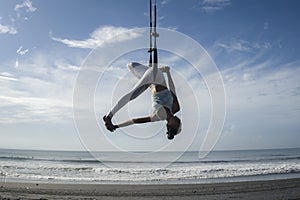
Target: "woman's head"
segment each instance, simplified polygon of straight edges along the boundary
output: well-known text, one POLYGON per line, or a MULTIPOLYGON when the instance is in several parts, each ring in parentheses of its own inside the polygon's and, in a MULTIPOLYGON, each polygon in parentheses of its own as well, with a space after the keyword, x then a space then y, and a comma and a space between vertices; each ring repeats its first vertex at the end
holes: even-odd
POLYGON ((169 140, 173 139, 175 135, 179 134, 181 131, 181 121, 177 116, 174 116, 170 117, 167 121, 167 136, 169 140))

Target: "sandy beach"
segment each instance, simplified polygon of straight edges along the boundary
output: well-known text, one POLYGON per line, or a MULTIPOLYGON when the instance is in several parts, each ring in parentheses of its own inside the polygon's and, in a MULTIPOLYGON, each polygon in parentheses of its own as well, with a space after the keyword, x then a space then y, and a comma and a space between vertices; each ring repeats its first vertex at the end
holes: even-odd
POLYGON ((83 199, 173 199, 202 199, 206 200, 217 199, 277 199, 300 199, 300 179, 286 179, 284 180, 258 181, 244 182, 217 183, 203 184, 182 184, 148 185, 119 185, 85 184, 45 184, 23 183, 0 183, 0 200, 19 199, 72 199, 76 200, 83 199))

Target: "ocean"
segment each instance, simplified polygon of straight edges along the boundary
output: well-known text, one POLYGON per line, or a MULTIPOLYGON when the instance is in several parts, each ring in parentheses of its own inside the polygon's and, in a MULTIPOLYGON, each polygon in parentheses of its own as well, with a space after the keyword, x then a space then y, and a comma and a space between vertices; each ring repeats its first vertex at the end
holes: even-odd
POLYGON ((101 162, 93 157, 89 152, 69 151, 53 151, 19 150, 0 149, 0 182, 17 182, 51 183, 112 184, 163 184, 223 182, 236 181, 300 178, 300 148, 292 149, 253 150, 227 151, 212 151, 208 156, 203 159, 199 159, 198 152, 186 152, 177 160, 170 162, 168 159, 179 152, 159 152, 149 159, 140 159, 147 156, 147 153, 140 152, 132 153, 132 158, 128 153, 112 152, 97 152, 97 155, 101 156, 101 162))

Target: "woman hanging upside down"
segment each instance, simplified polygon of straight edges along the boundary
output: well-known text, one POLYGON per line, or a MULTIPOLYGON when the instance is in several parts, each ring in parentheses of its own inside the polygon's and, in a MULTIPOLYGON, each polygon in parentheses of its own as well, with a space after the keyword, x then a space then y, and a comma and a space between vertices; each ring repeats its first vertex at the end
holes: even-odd
POLYGON ((132 90, 121 98, 108 114, 103 117, 104 122, 107 129, 112 132, 119 128, 120 128, 134 124, 152 122, 166 120, 167 134, 168 139, 173 139, 175 135, 179 134, 181 130, 181 121, 178 117, 173 114, 177 113, 181 109, 176 95, 175 88, 170 72, 170 67, 162 67, 157 70, 156 76, 153 72, 154 67, 147 67, 138 63, 129 63, 127 66, 139 80, 132 90), (125 105, 130 101, 134 99, 144 92, 147 88, 151 88, 152 92, 152 102, 153 112, 150 116, 132 119, 124 122, 117 125, 113 125, 111 121, 112 117, 125 105), (166 73, 168 80, 168 87, 167 87, 163 72, 166 73), (142 70, 144 73, 140 74, 142 70))

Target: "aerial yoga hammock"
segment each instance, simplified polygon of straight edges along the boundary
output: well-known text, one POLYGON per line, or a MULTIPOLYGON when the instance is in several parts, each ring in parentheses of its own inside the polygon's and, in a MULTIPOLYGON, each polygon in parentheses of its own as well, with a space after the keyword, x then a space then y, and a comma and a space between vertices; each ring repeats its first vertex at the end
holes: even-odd
POLYGON ((133 74, 139 79, 134 88, 122 97, 108 113, 108 114, 103 117, 104 122, 107 129, 112 132, 119 128, 120 128, 134 124, 161 121, 166 120, 167 136, 170 141, 173 137, 181 132, 181 121, 175 114, 181 109, 176 95, 175 86, 172 79, 169 67, 165 66, 158 68, 158 59, 157 44, 156 40, 159 35, 156 31, 156 0, 154 0, 154 27, 152 23, 152 0, 150 0, 150 47, 148 51, 150 53, 149 66, 147 66, 134 62, 127 64, 128 67, 133 74), (151 115, 149 116, 131 119, 122 123, 115 125, 111 122, 113 116, 124 106, 130 101, 134 99, 144 92, 149 87, 152 91, 152 103, 153 111, 151 115), (168 84, 167 86, 163 72, 167 75, 168 84), (154 40, 154 48, 153 45, 153 38, 154 40))

